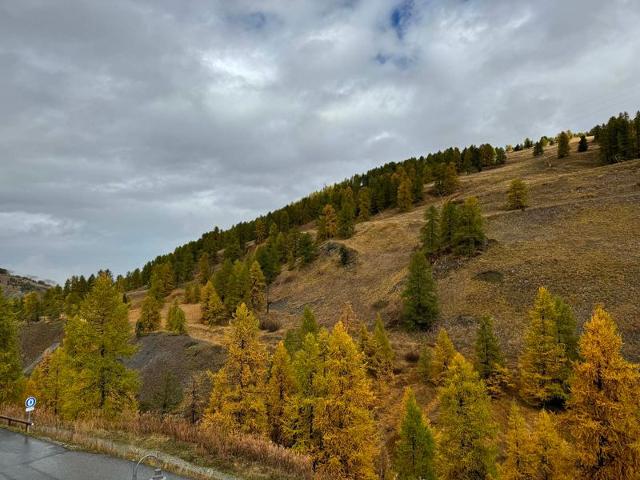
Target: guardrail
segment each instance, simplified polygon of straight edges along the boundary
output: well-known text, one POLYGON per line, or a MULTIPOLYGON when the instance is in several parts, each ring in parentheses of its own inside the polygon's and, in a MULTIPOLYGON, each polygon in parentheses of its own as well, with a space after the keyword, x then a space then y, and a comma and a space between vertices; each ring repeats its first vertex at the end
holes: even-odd
POLYGON ((25 426, 25 431, 29 432, 29 427, 33 426, 33 422, 28 420, 18 419, 2 415, 0 415, 0 420, 5 420, 9 424, 7 425, 12 426, 13 423, 23 425, 25 426))

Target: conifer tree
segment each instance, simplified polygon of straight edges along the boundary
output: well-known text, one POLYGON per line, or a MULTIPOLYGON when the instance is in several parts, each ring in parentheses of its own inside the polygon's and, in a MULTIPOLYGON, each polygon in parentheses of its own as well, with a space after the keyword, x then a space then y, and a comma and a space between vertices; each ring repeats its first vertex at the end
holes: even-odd
POLYGON ((459 209, 455 232, 453 238, 454 249, 458 253, 466 255, 471 255, 484 245, 486 238, 484 231, 484 224, 479 204, 476 197, 470 197, 465 200, 463 204, 459 209))
POLYGON ((227 349, 227 359, 225 364, 214 376, 210 402, 205 417, 205 423, 224 429, 264 435, 268 429, 266 404, 264 400, 265 396, 266 364, 267 356, 265 348, 258 338, 259 332, 258 320, 243 302, 237 307, 231 325, 231 330, 225 341, 227 349))
POLYGON ((497 339, 494 333, 493 324, 493 319, 488 316, 483 316, 480 320, 475 343, 475 367, 481 379, 488 383, 494 377, 500 374, 504 366, 504 359, 497 339))
POLYGON ((41 307, 40 297, 37 292, 29 292, 24 296, 23 301, 23 305, 22 309, 23 317, 27 322, 37 322, 40 318, 42 308, 41 307))
POLYGON ((154 383, 151 398, 146 404, 141 403, 141 409, 155 411, 161 415, 165 415, 174 411, 180 404, 183 400, 183 392, 182 387, 175 374, 169 370, 165 370, 160 375, 158 381, 154 383))
POLYGON ((198 261, 198 280, 201 285, 206 284, 210 280, 211 274, 211 268, 209 256, 207 252, 204 252, 200 257, 198 261))
POLYGON ((186 285, 185 285, 183 301, 184 304, 191 304, 195 303, 193 299, 193 286, 192 284, 188 284, 186 285))
POLYGON ((250 273, 250 280, 251 284, 250 291, 250 308, 257 313, 262 312, 266 307, 266 280, 258 262, 254 261, 251 266, 250 273))
POLYGON ((445 165, 438 165, 434 172, 434 189, 436 194, 441 196, 450 194, 456 191, 459 187, 459 179, 454 164, 450 163, 445 165))
POLYGON ((251 285, 250 275, 245 263, 237 259, 233 264, 233 268, 227 282, 225 290, 224 303, 227 310, 230 313, 234 312, 237 306, 241 303, 248 303, 251 285))
POLYGON ((195 424, 201 421, 204 415, 210 395, 211 387, 211 372, 198 371, 192 374, 190 377, 186 387, 181 408, 183 416, 188 419, 191 424, 195 424))
POLYGON ((425 224, 422 229, 421 234, 422 246, 426 256, 430 256, 436 253, 440 247, 440 241, 439 234, 440 222, 439 213, 436 207, 432 205, 425 212, 425 224))
POLYGON ((265 221, 261 218, 258 218, 255 223, 255 232, 256 244, 260 244, 261 243, 266 239, 267 235, 267 229, 265 221))
POLYGON ((323 209, 320 217, 318 221, 318 240, 322 241, 326 239, 334 238, 338 234, 337 227, 337 219, 336 215, 335 210, 331 204, 326 204, 323 209))
POLYGON ((175 334, 181 335, 185 335, 187 333, 186 328, 186 317, 184 312, 178 303, 177 297, 169 310, 167 315, 167 319, 166 324, 167 330, 175 334))
POLYGON ((580 138, 577 149, 578 152, 584 152, 588 150, 588 143, 585 135, 581 135, 580 138))
POLYGON ((68 360, 64 358, 64 350, 60 348, 55 351, 45 356, 30 375, 29 382, 29 392, 37 397, 39 404, 48 407, 55 416, 60 415, 62 410, 62 404, 66 390, 68 386, 68 373, 65 369, 68 360))
POLYGON ((500 476, 501 480, 532 480, 532 452, 533 438, 520 409, 515 402, 512 403, 508 421, 508 428, 506 434, 505 459, 504 463, 500 466, 500 476))
POLYGON ((8 301, 3 295, 1 288, 0 290, 0 405, 6 402, 15 400, 21 392, 22 380, 22 366, 20 356, 18 337, 18 332, 15 317, 8 301))
POLYGON ((307 305, 304 309, 299 328, 295 328, 288 331, 284 341, 284 344, 291 356, 292 356, 301 348, 305 338, 309 333, 315 336, 319 333, 319 328, 314 314, 310 307, 307 305))
MULTIPOLYGON (((279 255, 274 245, 268 242, 266 245, 259 246, 256 250, 255 258, 259 263, 265 277, 266 282, 269 284, 279 275, 281 266, 279 260, 279 255)), ((216 290, 218 287, 216 283, 216 290)))
POLYGON ((312 235, 308 233, 303 233, 300 237, 298 244, 299 254, 301 258, 304 265, 306 265, 310 263, 316 258, 317 254, 316 246, 313 239, 312 235))
POLYGON ((567 156, 570 154, 569 145, 569 136, 566 132, 562 132, 558 135, 558 139, 557 141, 558 145, 557 150, 557 156, 559 159, 567 156))
POLYGON ((395 355, 380 315, 379 312, 376 317, 372 338, 374 347, 374 353, 370 358, 371 365, 379 378, 387 376, 391 374, 393 370, 393 364, 395 357, 395 355))
POLYGON ((351 302, 346 302, 343 306, 342 310, 339 317, 339 320, 342 324, 349 334, 355 334, 360 332, 362 326, 361 322, 354 311, 351 302))
POLYGON ((496 477, 496 457, 497 449, 495 444, 496 428, 491 416, 489 397, 483 384, 470 363, 466 361, 462 355, 456 353, 447 372, 445 385, 439 390, 440 406, 440 421, 442 428, 439 442, 438 469, 438 478, 442 480, 465 480, 490 479, 496 477))
POLYGON ((507 209, 512 210, 519 209, 524 210, 528 205, 528 188, 527 184, 520 179, 514 179, 510 184, 507 195, 507 209))
POLYGON ((201 292, 200 284, 196 282, 196 283, 192 285, 192 297, 193 303, 198 303, 200 302, 201 292))
POLYGON ((392 374, 395 355, 379 313, 376 320, 373 333, 369 333, 364 323, 361 327, 360 340, 361 351, 364 353, 367 369, 371 375, 378 379, 385 378, 392 374))
POLYGON ((295 352, 293 363, 293 367, 296 384, 296 393, 291 396, 285 408, 285 423, 283 431, 285 437, 295 450, 316 457, 321 447, 322 438, 315 426, 316 407, 317 403, 326 393, 324 378, 325 363, 328 339, 328 332, 323 329, 317 336, 309 332, 304 338, 300 349, 295 352))
POLYGON ((346 187, 342 192, 341 204, 337 221, 337 230, 339 237, 345 239, 350 237, 354 234, 355 220, 355 202, 353 197, 353 193, 350 187, 346 187))
POLYGON ((279 342, 272 357, 269 378, 266 388, 266 404, 267 408, 270 432, 270 437, 273 442, 283 445, 287 442, 283 431, 285 423, 285 408, 291 397, 295 392, 296 386, 291 359, 283 342, 279 342))
POLYGON ((374 479, 374 460, 378 450, 375 424, 371 413, 372 395, 366 374, 362 355, 340 321, 335 326, 328 340, 324 376, 326 395, 317 402, 315 409, 314 427, 320 433, 322 440, 322 448, 316 457, 318 474, 337 479, 374 479))
POLYGON ((533 156, 536 157, 542 155, 544 151, 543 145, 541 141, 539 141, 535 143, 533 150, 533 156))
POLYGON ((457 230, 459 213, 459 208, 454 202, 446 202, 442 208, 440 220, 440 232, 439 239, 441 248, 448 249, 453 246, 454 236, 457 230))
POLYGON ((416 401, 414 393, 410 388, 406 388, 404 394, 402 418, 395 447, 395 457, 394 466, 400 480, 435 480, 435 441, 429 425, 416 401))
POLYGON ((202 290, 201 309, 201 323, 209 325, 218 325, 224 323, 227 318, 226 310, 211 281, 209 281, 202 290))
POLYGON ((244 248, 236 234, 230 235, 225 244, 224 251, 224 259, 233 262, 241 257, 243 253, 244 248))
POLYGON ((454 357, 457 353, 453 344, 451 341, 447 332, 444 328, 441 328, 438 333, 431 357, 430 366, 430 375, 433 382, 439 385, 443 383, 449 368, 454 357))
POLYGON ((67 321, 63 343, 64 353, 69 362, 69 387, 65 392, 63 407, 63 415, 73 418, 97 414, 109 417, 114 417, 134 411, 137 407, 136 396, 139 385, 137 373, 124 366, 123 360, 133 355, 135 348, 129 342, 132 333, 128 320, 128 306, 122 302, 122 296, 109 277, 103 274, 96 279, 92 288, 82 303, 78 316, 67 321))
POLYGON ((135 326, 135 331, 137 336, 141 336, 155 331, 159 329, 161 321, 160 311, 161 305, 160 300, 149 292, 142 303, 140 315, 135 326))
POLYGON ((167 296, 171 292, 174 287, 174 283, 175 275, 171 263, 167 262, 161 263, 154 266, 152 270, 150 282, 149 295, 157 297, 155 298, 162 302, 163 298, 167 296))
POLYGON ((368 187, 362 187, 358 192, 358 217, 357 217, 359 221, 365 221, 369 220, 371 211, 371 195, 370 191, 368 187))
POLYGON ((437 317, 439 312, 437 299, 436 286, 431 273, 431 268, 424 255, 421 251, 417 251, 412 255, 409 267, 409 272, 405 289, 402 295, 404 300, 403 313, 405 324, 409 328, 429 329, 432 325, 437 317))
POLYGON ((578 355, 578 348, 577 323, 572 308, 559 296, 554 296, 555 308, 555 318, 558 335, 558 342, 564 345, 565 355, 568 360, 575 360, 578 355))
POLYGON ((417 372, 419 377, 419 381, 424 384, 428 383, 431 379, 432 359, 432 349, 425 344, 420 350, 417 365, 417 372))
POLYGON ((397 196, 397 205, 401 212, 407 212, 412 209, 413 203, 413 195, 412 184, 411 180, 406 173, 400 177, 400 182, 398 187, 397 196))
POLYGON ((601 307, 597 306, 590 321, 585 324, 583 333, 579 341, 580 361, 575 365, 571 385, 571 396, 568 407, 573 423, 572 433, 578 458, 578 477, 589 480, 629 480, 637 478, 640 467, 640 422, 638 404, 640 396, 640 376, 638 365, 627 362, 621 354, 622 341, 612 317, 601 307))
POLYGON ((539 412, 535 427, 532 435, 531 454, 531 478, 535 480, 573 480, 575 477, 572 470, 571 457, 568 444, 559 434, 552 419, 551 415, 544 410, 539 412))
POLYGON ((555 301, 551 294, 543 287, 541 287, 534 302, 534 307, 529 313, 530 323, 525 335, 523 348, 519 360, 521 387, 521 393, 523 397, 534 404, 543 405, 563 404, 566 398, 565 385, 568 375, 567 362, 564 345, 558 342, 558 331, 556 321, 555 301))

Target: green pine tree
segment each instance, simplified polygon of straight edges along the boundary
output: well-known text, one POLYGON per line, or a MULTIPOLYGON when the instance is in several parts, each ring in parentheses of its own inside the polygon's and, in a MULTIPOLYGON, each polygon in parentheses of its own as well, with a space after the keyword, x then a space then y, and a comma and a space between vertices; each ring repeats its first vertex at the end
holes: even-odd
POLYGON ((403 314, 406 326, 411 329, 415 328, 428 329, 432 326, 439 313, 435 281, 433 279, 430 266, 426 259, 425 255, 421 251, 417 251, 412 255, 409 267, 409 272, 405 289, 402 295, 404 301, 403 314))
POLYGON ((342 199, 337 221, 337 231, 340 238, 349 238, 353 235, 355 227, 355 202, 353 196, 353 192, 349 186, 342 191, 342 199))
POLYGON ((169 310, 167 317, 166 326, 167 330, 173 333, 180 335, 184 335, 187 333, 186 326, 186 317, 184 312, 179 305, 177 297, 169 310))
POLYGON ((454 241, 454 237, 458 227, 459 209, 458 205, 452 202, 446 202, 442 208, 440 219, 440 230, 439 232, 440 248, 447 249, 452 248, 454 241))
POLYGON ((403 414, 398 434, 399 437, 395 445, 395 457, 394 466, 400 480, 436 480, 434 465, 435 461, 435 441, 429 425, 416 401, 414 393, 410 388, 405 388, 403 404, 403 414))
POLYGON ((580 142, 579 140, 577 151, 580 152, 584 152, 588 150, 588 144, 587 139, 585 135, 581 135, 580 138, 580 142))
POLYGON ((440 220, 439 213, 436 207, 432 205, 430 208, 425 211, 425 224, 422 229, 421 234, 422 246, 425 253, 428 256, 436 254, 440 247, 440 240, 439 236, 440 220))
POLYGON ((472 255, 485 244, 486 238, 484 231, 484 224, 479 204, 476 197, 468 197, 459 209, 456 225, 456 229, 453 238, 453 243, 454 249, 457 253, 465 255, 472 255))

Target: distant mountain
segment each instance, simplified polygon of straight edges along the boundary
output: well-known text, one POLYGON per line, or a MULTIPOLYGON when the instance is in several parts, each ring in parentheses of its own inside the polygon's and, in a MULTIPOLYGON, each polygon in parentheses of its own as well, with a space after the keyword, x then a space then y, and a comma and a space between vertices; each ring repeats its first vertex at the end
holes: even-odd
POLYGON ((20 297, 32 291, 42 292, 53 286, 49 282, 24 276, 16 275, 4 268, 0 268, 0 287, 4 295, 11 297, 20 297))

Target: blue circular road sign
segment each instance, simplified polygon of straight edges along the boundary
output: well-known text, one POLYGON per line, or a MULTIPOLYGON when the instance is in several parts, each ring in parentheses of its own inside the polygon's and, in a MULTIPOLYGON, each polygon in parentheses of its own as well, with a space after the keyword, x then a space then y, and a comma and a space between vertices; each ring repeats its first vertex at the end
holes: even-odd
POLYGON ((36 398, 32 396, 29 396, 25 401, 25 407, 30 408, 34 407, 36 404, 36 398))

